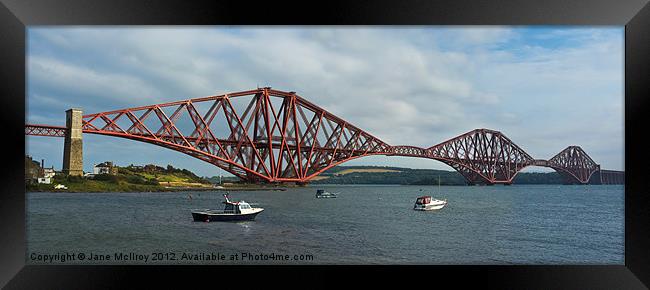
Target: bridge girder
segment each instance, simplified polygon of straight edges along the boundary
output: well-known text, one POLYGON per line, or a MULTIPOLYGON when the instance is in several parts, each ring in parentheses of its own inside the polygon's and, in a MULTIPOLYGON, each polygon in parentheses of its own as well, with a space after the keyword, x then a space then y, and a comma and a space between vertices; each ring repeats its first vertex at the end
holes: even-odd
POLYGON ((566 183, 573 184, 587 184, 593 175, 600 170, 600 165, 593 161, 581 147, 577 146, 570 146, 548 160, 548 166, 559 172, 564 178, 566 183))
MULTIPOLYGON (((517 173, 528 166, 546 166, 554 169, 564 176, 569 183, 588 183, 591 176, 601 168, 579 146, 570 146, 549 160, 536 160, 499 131, 484 129, 476 129, 427 148, 411 146, 392 146, 304 99, 293 92, 280 91, 269 88, 259 88, 254 90, 91 114, 83 116, 83 132, 87 133, 118 137, 150 143, 183 153, 217 166, 245 180, 269 182, 306 182, 328 169, 349 160, 371 155, 384 155, 428 158, 440 161, 454 168, 471 184, 511 184, 517 173)), ((66 127, 43 125, 25 125, 26 135, 65 137, 66 127)))
POLYGON ((409 146, 400 146, 395 148, 396 155, 423 157, 438 160, 450 166, 463 175, 470 184, 493 184, 497 183, 510 184, 518 172, 524 168, 534 163, 534 159, 499 131, 484 129, 475 129, 426 149, 409 146))
POLYGON ((83 131, 88 133, 121 137, 155 144, 187 154, 215 165, 243 179, 268 182, 305 182, 337 164, 363 156, 386 153, 391 148, 388 144, 300 97, 296 93, 279 91, 267 87, 254 90, 169 103, 85 115, 83 119, 83 131))

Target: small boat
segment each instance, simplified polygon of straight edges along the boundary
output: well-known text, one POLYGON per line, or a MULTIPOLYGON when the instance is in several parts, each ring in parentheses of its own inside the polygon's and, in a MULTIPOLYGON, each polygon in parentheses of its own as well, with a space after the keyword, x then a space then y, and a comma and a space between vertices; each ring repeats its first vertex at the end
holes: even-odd
MULTIPOLYGON (((435 199, 430 196, 422 196, 417 198, 413 209, 416 210, 424 211, 435 210, 440 209, 447 205, 447 200, 441 200, 435 199)), ((440 192, 440 176, 438 176, 438 192, 440 192)))
POLYGON ((416 210, 424 211, 435 210, 443 208, 447 203, 447 201, 445 200, 441 200, 435 199, 430 196, 422 196, 417 198, 413 209, 416 210))
POLYGON ((327 192, 321 189, 318 189, 316 193, 316 197, 319 198, 335 198, 338 196, 336 195, 338 194, 334 193, 327 192))
POLYGON ((216 221, 243 221, 252 220, 265 209, 261 208, 254 208, 250 206, 250 204, 244 201, 234 202, 230 201, 227 194, 224 194, 225 200, 226 201, 222 202, 225 206, 223 210, 209 210, 211 209, 197 210, 193 211, 192 214, 194 221, 201 221, 205 222, 216 221))

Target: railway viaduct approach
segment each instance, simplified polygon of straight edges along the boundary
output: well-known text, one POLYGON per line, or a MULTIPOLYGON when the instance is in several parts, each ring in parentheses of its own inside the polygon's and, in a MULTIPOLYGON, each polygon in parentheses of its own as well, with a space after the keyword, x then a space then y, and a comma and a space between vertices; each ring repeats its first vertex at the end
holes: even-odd
POLYGON ((25 135, 60 137, 65 138, 63 171, 69 174, 82 175, 82 133, 120 137, 153 144, 181 152, 219 167, 245 180, 256 182, 306 182, 332 167, 350 160, 371 155, 404 156, 434 159, 449 165, 465 177, 469 184, 511 184, 518 172, 529 166, 550 167, 562 175, 567 184, 623 184, 624 172, 601 169, 579 146, 570 146, 547 160, 533 158, 501 132, 487 129, 476 129, 427 148, 408 146, 392 146, 301 97, 294 92, 286 92, 265 88, 167 103, 83 115, 80 109, 66 110, 66 127, 57 126, 26 124, 25 135))

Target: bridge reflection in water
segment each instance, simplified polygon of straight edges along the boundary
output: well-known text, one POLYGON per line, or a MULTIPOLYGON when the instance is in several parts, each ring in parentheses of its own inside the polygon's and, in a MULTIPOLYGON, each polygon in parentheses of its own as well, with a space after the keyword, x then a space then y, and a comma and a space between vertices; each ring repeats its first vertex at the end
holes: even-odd
MULTIPOLYGON (((427 148, 408 146, 392 146, 302 98, 294 92, 277 91, 267 87, 254 90, 91 114, 83 116, 81 128, 84 133, 112 136, 150 143, 184 153, 217 166, 245 180, 260 182, 307 182, 326 170, 349 160, 372 155, 403 156, 434 159, 449 165, 465 177, 469 184, 511 184, 518 173, 527 166, 540 166, 552 168, 563 176, 566 183, 575 184, 624 184, 624 172, 601 169, 580 146, 570 146, 547 160, 535 159, 500 132, 487 129, 476 129, 427 148)), ((46 125, 29 125, 25 127, 25 135, 65 137, 70 128, 46 125)))

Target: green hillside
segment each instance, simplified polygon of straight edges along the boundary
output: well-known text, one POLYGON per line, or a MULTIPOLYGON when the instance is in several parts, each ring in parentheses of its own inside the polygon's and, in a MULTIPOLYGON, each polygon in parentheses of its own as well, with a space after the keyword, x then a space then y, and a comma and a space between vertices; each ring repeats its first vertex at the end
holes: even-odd
MULTIPOLYGON (((361 166, 336 166, 323 173, 310 183, 317 184, 388 184, 411 185, 437 185, 439 176, 441 185, 466 185, 467 183, 463 176, 455 171, 438 170, 428 169, 416 169, 393 167, 361 166)), ((520 173, 515 177, 514 184, 562 184, 562 180, 559 174, 555 172, 549 173, 520 173)))
POLYGON ((117 174, 113 175, 109 174, 99 174, 91 177, 87 177, 56 175, 53 179, 52 184, 26 184, 27 191, 58 191, 53 188, 57 184, 64 184, 68 189, 63 191, 72 192, 137 192, 160 191, 168 191, 176 189, 182 189, 191 188, 195 189, 212 188, 212 184, 206 179, 199 177, 189 170, 183 169, 177 169, 170 165, 165 168, 153 165, 141 166, 135 166, 131 165, 126 167, 117 167, 117 174))
MULTIPOLYGON (((219 176, 201 177, 186 169, 179 169, 169 165, 166 168, 154 165, 138 166, 131 165, 124 167, 118 167, 116 175, 101 174, 90 177, 81 177, 58 175, 54 177, 52 184, 26 184, 27 191, 54 191, 55 184, 62 184, 66 186, 68 192, 144 192, 169 191, 187 189, 212 189, 219 181, 219 176)), ((437 185, 440 177, 440 185, 467 185, 466 181, 458 172, 454 171, 427 169, 417 169, 394 167, 364 166, 337 166, 312 179, 311 184, 385 184, 408 185, 437 185)), ((546 173, 519 173, 514 180, 514 184, 562 184, 562 179, 556 172, 546 173)), ((236 176, 222 177, 222 184, 234 183, 245 186, 236 176)))

